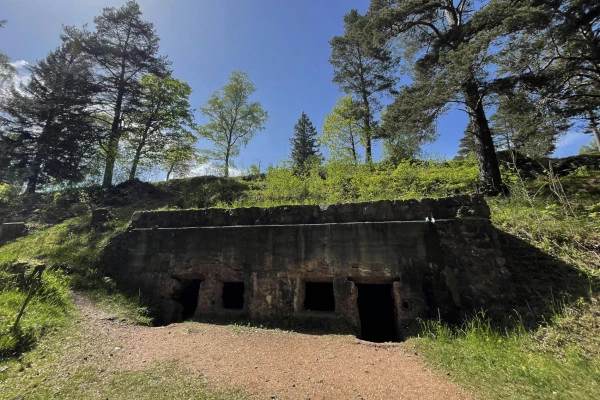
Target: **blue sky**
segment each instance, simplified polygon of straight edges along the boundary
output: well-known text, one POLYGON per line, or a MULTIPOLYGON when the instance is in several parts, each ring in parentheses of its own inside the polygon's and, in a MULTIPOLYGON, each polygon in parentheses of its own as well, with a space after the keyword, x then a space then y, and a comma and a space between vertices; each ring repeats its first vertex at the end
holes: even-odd
MULTIPOLYGON (((239 167, 247 167, 260 162, 262 169, 290 156, 289 140, 293 132, 293 126, 304 110, 320 132, 326 114, 330 112, 340 94, 336 85, 331 82, 333 72, 328 60, 330 54, 329 39, 343 33, 343 15, 355 7, 362 13, 367 9, 370 0, 139 0, 145 19, 154 23, 160 39, 161 53, 169 56, 176 77, 189 83, 193 90, 191 104, 196 109, 205 103, 211 93, 224 85, 231 71, 240 70, 247 72, 258 89, 253 99, 260 102, 271 115, 265 131, 258 133, 236 161, 239 167)), ((23 60, 33 64, 59 44, 63 24, 81 26, 87 23, 92 27, 93 16, 100 14, 102 7, 122 5, 126 0, 2 0, 0 19, 7 19, 8 23, 0 32, 0 50, 10 56, 13 61, 23 60)), ((467 119, 462 111, 453 111, 439 120, 440 140, 424 149, 427 154, 449 158, 455 156, 467 119)), ((589 142, 592 137, 570 132, 563 140, 556 155, 560 156, 575 154, 581 145, 589 142)))

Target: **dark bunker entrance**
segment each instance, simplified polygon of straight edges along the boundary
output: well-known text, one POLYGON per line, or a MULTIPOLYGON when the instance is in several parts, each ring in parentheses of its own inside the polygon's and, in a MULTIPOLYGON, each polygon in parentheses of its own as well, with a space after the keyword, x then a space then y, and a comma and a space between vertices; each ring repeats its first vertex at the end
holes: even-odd
POLYGON ((181 289, 173 295, 173 299, 181 304, 182 308, 181 319, 182 321, 191 319, 194 315, 197 307, 200 287, 202 280, 198 279, 192 280, 181 280, 181 289))
POLYGON ((398 336, 396 326, 396 321, 394 305, 394 301, 392 295, 392 284, 357 284, 358 292, 358 306, 361 325, 361 330, 360 339, 373 342, 377 342, 398 341, 398 336))

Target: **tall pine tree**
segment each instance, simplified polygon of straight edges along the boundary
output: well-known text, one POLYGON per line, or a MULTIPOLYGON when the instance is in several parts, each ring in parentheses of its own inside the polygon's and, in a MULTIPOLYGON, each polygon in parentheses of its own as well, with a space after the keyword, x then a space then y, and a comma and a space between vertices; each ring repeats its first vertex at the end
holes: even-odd
POLYGON ((89 157, 97 138, 92 127, 92 100, 96 93, 97 89, 88 60, 79 50, 77 45, 71 42, 65 42, 62 46, 52 52, 35 66, 30 67, 31 77, 28 83, 17 89, 13 88, 7 100, 0 105, 2 113, 0 139, 0 164, 7 175, 17 182, 27 182, 27 192, 34 193, 39 185, 54 180, 59 182, 68 181, 78 181, 84 178, 84 166, 89 157))
POLYGON ((488 108, 499 85, 505 85, 515 77, 501 74, 497 63, 499 54, 512 45, 508 35, 522 30, 527 23, 523 17, 532 11, 526 1, 488 0, 484 1, 456 0, 371 0, 368 14, 376 41, 383 41, 403 54, 403 71, 411 77, 411 82, 402 89, 394 114, 395 119, 413 123, 417 133, 428 132, 435 128, 437 117, 451 105, 461 104, 460 108, 467 112, 479 170, 480 184, 485 191, 492 194, 507 190, 503 184, 488 118, 488 108))
POLYGON ((103 113, 107 118, 105 122, 109 129, 106 141, 102 144, 105 161, 103 183, 104 188, 112 185, 114 169, 119 150, 119 143, 124 133, 123 122, 137 105, 140 77, 145 74, 166 75, 168 63, 166 59, 158 56, 158 47, 159 39, 152 23, 142 20, 142 13, 137 2, 131 0, 119 8, 104 8, 102 14, 94 18, 96 30, 92 32, 71 27, 66 27, 65 32, 68 37, 76 39, 95 64, 102 86, 101 96, 98 101, 103 113))
POLYGON ((394 74, 397 61, 389 50, 374 43, 370 38, 367 32, 368 19, 353 8, 344 18, 345 31, 343 36, 336 36, 331 39, 330 44, 332 52, 329 60, 334 69, 333 81, 347 94, 352 94, 357 101, 353 103, 358 120, 362 123, 361 139, 365 146, 365 162, 370 163, 372 159, 372 143, 377 122, 375 118, 376 113, 381 110, 379 96, 385 92, 392 93, 397 79, 394 74))
POLYGON ((308 161, 319 155, 318 145, 317 144, 317 132, 312 123, 304 111, 294 127, 294 135, 290 140, 292 147, 292 159, 295 171, 301 173, 305 171, 308 161))

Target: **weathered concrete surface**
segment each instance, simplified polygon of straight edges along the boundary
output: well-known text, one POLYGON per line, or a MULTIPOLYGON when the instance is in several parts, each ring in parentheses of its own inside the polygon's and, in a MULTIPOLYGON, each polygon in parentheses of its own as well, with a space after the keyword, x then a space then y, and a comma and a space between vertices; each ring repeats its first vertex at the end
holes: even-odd
POLYGON ((25 222, 13 222, 9 223, 2 223, 0 226, 0 246, 10 241, 14 240, 27 234, 27 228, 25 222))
POLYGON ((484 309, 490 311, 503 310, 513 295, 509 283, 509 278, 495 232, 489 220, 489 210, 481 197, 474 197, 472 203, 465 195, 457 199, 430 200, 418 202, 380 202, 318 207, 293 206, 270 209, 203 210, 136 213, 131 229, 115 238, 108 247, 103 262, 109 273, 119 281, 140 290, 160 305, 163 322, 180 320, 184 309, 180 295, 190 280, 201 280, 194 316, 245 316, 253 318, 319 316, 325 319, 336 319, 360 332, 357 283, 390 283, 398 326, 419 317, 440 316, 447 320, 456 320, 465 314, 484 309), (310 313, 304 310, 304 282, 332 282, 335 301, 335 312, 310 313), (222 292, 224 282, 245 282, 244 305, 241 310, 223 309, 222 292), (323 220, 346 220, 350 217, 372 221, 323 223, 323 220), (257 225, 264 220, 280 222, 279 224, 257 225), (429 214, 436 218, 435 224, 424 220, 429 214), (467 212, 468 218, 456 218, 457 213, 467 212), (437 212, 454 218, 439 219, 437 212), (408 221, 393 220, 400 217, 412 219, 408 221), (226 226, 233 221, 239 225, 226 226))
POLYGON ((132 227, 137 228, 151 228, 155 226, 165 228, 210 226, 254 225, 311 224, 358 222, 404 221, 422 221, 428 216, 433 216, 437 219, 452 219, 460 217, 490 218, 490 211, 482 195, 466 195, 439 199, 405 200, 385 200, 373 202, 338 204, 322 206, 311 205, 303 206, 284 206, 265 208, 254 207, 231 209, 211 209, 172 211, 139 211, 134 213, 132 217, 132 227))

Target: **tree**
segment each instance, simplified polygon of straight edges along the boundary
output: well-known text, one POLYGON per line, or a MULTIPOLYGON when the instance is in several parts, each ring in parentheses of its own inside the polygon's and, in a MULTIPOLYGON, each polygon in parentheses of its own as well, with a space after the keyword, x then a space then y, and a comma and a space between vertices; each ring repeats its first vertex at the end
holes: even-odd
POLYGON ((369 164, 372 160, 372 150, 373 130, 376 126, 375 115, 381 108, 378 96, 385 92, 392 92, 396 81, 394 74, 397 61, 388 50, 375 44, 368 36, 365 30, 369 19, 361 15, 354 9, 344 16, 345 31, 343 36, 336 36, 329 41, 332 51, 329 61, 334 68, 333 82, 339 85, 342 90, 348 94, 353 94, 357 100, 353 105, 356 109, 355 113, 362 124, 360 134, 365 145, 365 161, 369 164))
POLYGON ((403 89, 405 100, 411 100, 404 107, 404 114, 425 116, 415 121, 435 123, 435 118, 426 118, 440 112, 447 104, 463 104, 473 129, 474 146, 479 167, 481 185, 490 193, 498 193, 505 190, 502 180, 486 112, 486 106, 492 82, 494 46, 500 46, 500 39, 506 35, 506 26, 518 10, 518 3, 498 0, 479 2, 464 0, 372 0, 368 13, 375 38, 389 44, 393 42, 403 53, 403 67, 413 81, 403 89))
POLYGON ((384 139, 384 149, 389 156, 397 161, 406 158, 412 158, 417 155, 424 144, 435 141, 438 136, 436 128, 437 119, 447 108, 445 102, 438 100, 445 97, 443 92, 446 88, 442 85, 425 85, 416 83, 411 86, 404 86, 397 95, 394 101, 384 109, 381 115, 382 122, 378 136, 384 139))
POLYGON ((204 106, 199 109, 209 120, 208 124, 198 127, 198 134, 212 142, 215 149, 203 152, 212 159, 223 162, 224 175, 229 177, 229 167, 232 163, 232 159, 239 154, 241 146, 246 146, 256 132, 263 130, 268 119, 268 114, 258 102, 249 102, 249 97, 257 90, 246 73, 239 71, 233 71, 229 78, 229 83, 219 90, 214 92, 204 106))
POLYGON ((597 153, 599 151, 594 141, 580 147, 578 154, 581 155, 597 153))
MULTIPOLYGON (((10 62, 10 58, 4 53, 0 52, 0 86, 8 80, 16 73, 16 69, 12 66, 10 62)), ((6 24, 7 20, 0 20, 0 29, 6 24)))
POLYGON ((176 177, 183 177, 187 176, 195 165, 204 161, 206 161, 198 155, 196 148, 194 146, 197 140, 197 139, 191 132, 183 131, 177 136, 180 140, 167 143, 163 156, 161 160, 163 168, 167 171, 166 180, 169 180, 172 174, 176 177))
POLYGON ((81 181, 84 177, 85 165, 90 156, 95 142, 97 138, 93 129, 91 104, 97 89, 88 60, 79 50, 75 43, 65 42, 62 46, 52 52, 35 66, 29 68, 31 77, 27 84, 12 89, 7 100, 0 105, 3 115, 0 120, 4 129, 0 134, 1 159, 0 164, 16 180, 27 181, 27 193, 34 193, 39 184, 47 183, 53 179, 60 182, 67 181, 81 181))
POLYGON ((551 108, 545 107, 543 103, 532 98, 529 93, 521 91, 500 95, 497 109, 490 119, 493 132, 498 148, 508 150, 531 158, 548 157, 555 149, 556 140, 560 134, 567 130, 569 124, 553 112, 551 108))
POLYGON ((102 89, 98 102, 105 114, 111 118, 107 121, 110 127, 106 140, 103 144, 105 159, 103 186, 107 187, 112 185, 115 162, 119 151, 119 143, 124 133, 123 122, 128 114, 137 106, 136 101, 139 89, 139 77, 144 74, 155 74, 161 76, 167 73, 167 60, 157 56, 159 39, 152 23, 142 20, 140 6, 134 1, 130 0, 120 8, 104 8, 101 15, 94 18, 95 32, 68 27, 64 28, 66 36, 76 40, 95 63, 96 70, 102 83, 102 89))
POLYGON ((137 169, 141 161, 145 160, 152 163, 157 161, 164 156, 165 149, 178 146, 170 146, 171 143, 189 142, 189 132, 184 131, 184 126, 193 126, 193 117, 189 102, 191 87, 186 83, 167 75, 162 78, 154 75, 146 75, 141 78, 138 96, 138 104, 125 121, 126 143, 128 148, 133 155, 129 176, 130 181, 136 177, 137 169))
POLYGON ((338 99, 336 105, 330 114, 326 115, 323 130, 323 135, 318 139, 320 144, 329 148, 330 159, 341 160, 350 159, 357 166, 360 160, 357 149, 359 145, 359 139, 361 130, 361 126, 356 117, 352 94, 346 96, 338 99))
POLYGON ((583 125, 586 132, 593 135, 597 145, 600 150, 600 132, 597 124, 600 114, 600 3, 595 0, 528 0, 523 3, 533 11, 525 14, 526 29, 513 35, 510 39, 511 44, 502 55, 500 72, 519 76, 518 84, 543 99, 553 113, 583 125))
POLYGON ((474 147, 473 133, 470 130, 472 129, 472 125, 469 123, 462 137, 459 142, 459 148, 455 159, 465 159, 471 154, 475 152, 474 147))
POLYGON ((306 164, 309 160, 313 159, 319 155, 318 145, 316 140, 317 132, 312 123, 306 114, 303 111, 302 114, 298 121, 294 126, 294 135, 290 140, 292 147, 291 155, 295 171, 300 173, 304 171, 306 164))

